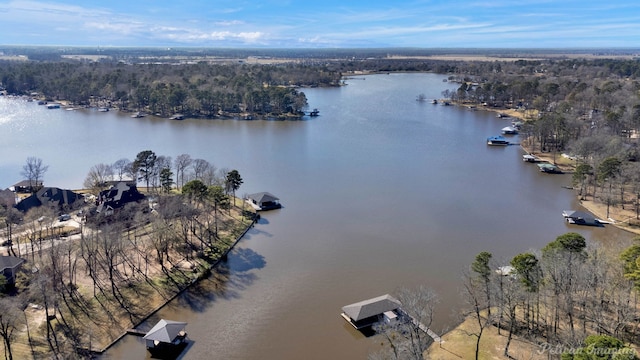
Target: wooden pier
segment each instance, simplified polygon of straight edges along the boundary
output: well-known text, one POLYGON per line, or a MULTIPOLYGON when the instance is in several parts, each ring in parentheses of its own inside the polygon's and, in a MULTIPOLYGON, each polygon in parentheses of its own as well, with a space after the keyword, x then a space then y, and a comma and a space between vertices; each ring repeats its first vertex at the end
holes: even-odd
POLYGON ((131 328, 132 329, 127 329, 126 332, 127 335, 132 335, 142 337, 146 335, 148 333, 143 331, 131 328))
POLYGON ((444 342, 441 337, 428 327, 417 320, 403 310, 401 309, 397 309, 403 314, 401 315, 405 316, 415 325, 421 330, 431 337, 434 341, 435 342, 442 344, 444 342))

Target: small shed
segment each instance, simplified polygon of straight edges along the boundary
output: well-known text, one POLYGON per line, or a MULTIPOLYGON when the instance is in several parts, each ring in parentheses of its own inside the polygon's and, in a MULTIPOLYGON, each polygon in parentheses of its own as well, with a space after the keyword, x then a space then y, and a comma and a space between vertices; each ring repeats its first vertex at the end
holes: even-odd
POLYGON ((186 334, 185 330, 187 323, 169 320, 161 319, 152 329, 148 331, 144 337, 147 349, 151 351, 166 347, 171 347, 180 345, 184 343, 186 339, 186 334))
POLYGON ((277 209, 281 207, 279 200, 276 196, 268 192, 262 192, 248 195, 246 201, 256 210, 266 210, 277 209))
POLYGON ((21 266, 25 261, 24 259, 13 256, 0 256, 0 273, 6 277, 8 284, 13 285, 15 282, 15 276, 17 272, 21 266))
POLYGON ((389 322, 393 322, 397 321, 398 312, 401 306, 401 302, 388 294, 386 294, 381 296, 344 306, 342 309, 342 317, 358 330, 372 325, 381 321, 389 322))

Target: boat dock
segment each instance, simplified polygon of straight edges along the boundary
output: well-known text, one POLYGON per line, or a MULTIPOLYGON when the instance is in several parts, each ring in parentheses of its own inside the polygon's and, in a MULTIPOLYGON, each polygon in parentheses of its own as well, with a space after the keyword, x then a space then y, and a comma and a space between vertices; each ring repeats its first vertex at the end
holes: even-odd
POLYGON ((359 330, 383 323, 392 325, 400 321, 407 323, 409 322, 418 328, 432 338, 434 342, 443 343, 442 338, 424 324, 419 321, 402 309, 400 301, 388 294, 345 306, 342 309, 341 316, 356 329, 359 330))
POLYGON ((403 316, 405 316, 415 325, 421 330, 432 338, 434 342, 441 343, 439 344, 444 343, 444 342, 440 336, 435 333, 435 332, 425 325, 421 323, 401 309, 399 309, 403 316))
POLYGON ((128 335, 132 335, 140 337, 146 336, 147 332, 136 329, 131 328, 126 330, 126 334, 128 335))

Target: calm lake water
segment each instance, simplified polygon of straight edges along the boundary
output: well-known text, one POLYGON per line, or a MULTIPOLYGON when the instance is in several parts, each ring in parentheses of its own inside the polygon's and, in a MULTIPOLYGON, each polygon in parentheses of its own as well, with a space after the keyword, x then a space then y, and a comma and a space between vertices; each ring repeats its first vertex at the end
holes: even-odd
MULTIPOLYGON (((111 163, 123 157, 133 159, 139 151, 149 149, 159 155, 174 156, 187 152, 194 158, 205 158, 217 166, 238 169, 244 180, 239 194, 268 191, 279 197, 285 208, 267 213, 232 254, 220 274, 197 285, 163 309, 142 328, 149 329, 160 317, 189 323, 187 330, 192 341, 183 359, 364 359, 380 342, 356 332, 339 315, 341 306, 395 291, 398 287, 431 286, 441 297, 434 329, 437 333, 455 326, 461 304, 461 275, 480 251, 491 251, 497 260, 506 263, 516 254, 541 247, 562 234, 573 230, 596 242, 611 245, 631 236, 614 228, 585 228, 566 225, 561 216, 562 210, 576 208, 573 192, 562 188, 570 183, 570 175, 547 175, 521 160, 520 146, 488 147, 484 140, 510 123, 492 113, 415 101, 418 94, 424 93, 428 99, 439 98, 443 89, 457 87, 435 74, 390 74, 347 79, 347 86, 327 89, 304 89, 311 107, 320 109, 320 117, 299 121, 229 121, 137 119, 115 112, 49 110, 33 103, 0 98, 0 187, 7 187, 20 180, 20 170, 28 156, 37 156, 49 165, 44 185, 78 189, 90 167, 99 163, 111 163)), ((148 356, 141 338, 127 336, 103 356, 108 359, 143 359, 148 356)))

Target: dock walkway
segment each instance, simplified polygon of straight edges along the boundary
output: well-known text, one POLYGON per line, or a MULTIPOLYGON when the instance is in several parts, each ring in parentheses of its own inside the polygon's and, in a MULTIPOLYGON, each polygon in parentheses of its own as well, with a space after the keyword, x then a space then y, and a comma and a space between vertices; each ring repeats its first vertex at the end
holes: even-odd
POLYGON ((127 335, 132 335, 142 337, 146 335, 148 333, 143 331, 136 329, 131 328, 126 330, 127 335))
POLYGON ((417 326, 421 330, 430 336, 434 341, 435 342, 442 344, 444 342, 441 337, 428 327, 417 320, 403 310, 399 309, 401 312, 403 316, 405 316, 410 319, 413 324, 417 326))

